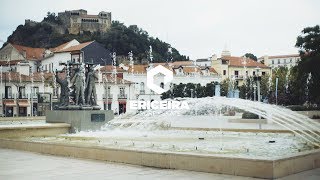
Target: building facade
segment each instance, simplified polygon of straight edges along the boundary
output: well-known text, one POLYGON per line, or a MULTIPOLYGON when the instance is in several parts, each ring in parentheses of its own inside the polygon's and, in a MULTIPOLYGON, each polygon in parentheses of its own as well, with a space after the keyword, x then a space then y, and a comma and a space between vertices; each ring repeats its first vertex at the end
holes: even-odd
POLYGON ((46 72, 55 72, 55 70, 60 70, 64 67, 60 65, 68 62, 81 63, 92 63, 98 65, 98 64, 102 66, 106 65, 111 64, 111 57, 110 54, 112 53, 101 44, 95 41, 80 43, 75 39, 50 50, 54 53, 46 57, 41 60, 41 65, 46 72))
POLYGON ((258 72, 262 74, 259 75, 270 75, 271 73, 271 68, 263 64, 253 60, 249 58, 242 57, 228 56, 224 56, 222 57, 212 61, 212 66, 221 76, 222 80, 224 80, 228 78, 231 78, 235 80, 236 84, 241 85, 243 84, 243 82, 247 77, 252 76, 258 75, 258 72))
POLYGON ((267 55, 259 58, 258 61, 261 62, 263 61, 265 65, 266 65, 272 68, 283 67, 291 68, 292 67, 296 66, 300 60, 300 55, 298 54, 292 54, 288 55, 284 55, 268 56, 267 55))
POLYGON ((58 17, 63 23, 69 34, 81 34, 86 31, 91 33, 95 32, 99 32, 103 33, 108 31, 107 30, 111 27, 111 12, 106 12, 102 11, 97 15, 88 15, 86 10, 81 9, 79 10, 74 10, 62 12, 58 13, 58 17))

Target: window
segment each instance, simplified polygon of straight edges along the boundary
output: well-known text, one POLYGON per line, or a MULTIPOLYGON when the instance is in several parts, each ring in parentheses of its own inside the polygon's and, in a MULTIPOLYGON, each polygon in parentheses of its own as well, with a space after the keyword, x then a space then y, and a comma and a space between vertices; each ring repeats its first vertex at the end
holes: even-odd
POLYGON ((280 59, 278 59, 278 64, 280 64, 280 59))
POLYGON ((272 60, 272 64, 274 64, 274 60, 272 60))
POLYGON ((140 90, 143 90, 144 92, 144 82, 141 82, 140 85, 140 90))
POLYGON ((111 90, 111 86, 108 86, 107 90, 107 94, 110 95, 111 90))
POLYGON ((239 71, 235 70, 237 71, 234 71, 234 75, 237 76, 239 75, 239 71))
POLYGON ((5 86, 5 98, 12 98, 12 90, 11 86, 5 86))
POLYGON ((25 87, 21 86, 19 88, 19 98, 26 98, 25 89, 25 87))
POLYGON ((292 58, 290 58, 290 63, 292 63, 292 58))
POLYGON ((248 71, 246 71, 246 75, 248 75, 248 71))
POLYGON ((286 64, 286 59, 284 59, 284 64, 286 64))
POLYGON ((36 98, 38 93, 39 93, 39 87, 33 87, 32 94, 33 98, 36 98))
POLYGON ((119 93, 121 97, 124 97, 125 95, 125 87, 119 87, 119 93))
POLYGON ((145 94, 145 89, 144 82, 141 82, 140 85, 140 94, 145 94))
POLYGON ((262 72, 262 76, 265 76, 266 74, 266 72, 262 72))
POLYGON ((164 88, 164 83, 162 81, 160 84, 161 89, 162 88, 164 88))
POLYGON ((257 72, 253 71, 253 75, 256 75, 256 73, 257 72))
POLYGON ((226 70, 223 70, 223 75, 226 75, 226 70))

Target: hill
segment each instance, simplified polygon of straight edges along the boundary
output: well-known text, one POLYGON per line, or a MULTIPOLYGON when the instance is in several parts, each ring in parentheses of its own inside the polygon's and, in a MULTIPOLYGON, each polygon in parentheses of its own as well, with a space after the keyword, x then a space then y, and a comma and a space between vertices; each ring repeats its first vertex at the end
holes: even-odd
MULTIPOLYGON (((83 34, 74 35, 67 32, 61 33, 61 22, 57 16, 53 13, 48 13, 48 15, 40 22, 25 23, 25 25, 19 25, 12 35, 8 36, 7 42, 32 47, 44 47, 46 48, 55 47, 76 38, 80 42, 90 41, 95 40, 103 45, 111 51, 115 51, 119 56, 127 56, 131 50, 136 58, 140 63, 148 57, 149 46, 151 45, 153 49, 154 62, 164 62, 169 57, 168 52, 169 44, 160 40, 160 39, 149 36, 148 32, 147 32, 135 25, 132 25, 128 27, 118 21, 113 21, 110 29, 105 33, 97 33, 83 32, 83 34)), ((179 61, 186 60, 189 58, 180 54, 178 50, 172 47, 172 57, 173 61, 179 61)))

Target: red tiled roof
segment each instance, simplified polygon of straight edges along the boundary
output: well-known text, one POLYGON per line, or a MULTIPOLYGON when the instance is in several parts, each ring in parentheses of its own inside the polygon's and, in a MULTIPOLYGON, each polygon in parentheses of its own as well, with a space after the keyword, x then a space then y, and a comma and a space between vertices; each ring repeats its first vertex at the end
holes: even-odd
POLYGON ((201 69, 198 67, 183 67, 183 71, 184 73, 188 73, 201 72, 201 69))
POLYGON ((36 48, 28 47, 20 45, 12 44, 12 46, 16 49, 22 54, 24 55, 24 51, 26 54, 26 59, 31 60, 35 60, 42 59, 45 51, 45 48, 36 48))
MULTIPOLYGON (((100 68, 101 73, 102 72, 113 72, 114 66, 111 65, 107 65, 100 68)), ((123 72, 125 71, 121 68, 117 66, 116 65, 117 72, 123 72)))
POLYGON ((192 61, 176 61, 172 63, 175 67, 175 65, 180 65, 184 66, 189 65, 194 65, 194 62, 192 61))
POLYGON ((210 72, 217 74, 216 70, 212 67, 210 67, 209 69, 209 73, 210 72))
POLYGON ((72 42, 70 41, 65 43, 64 43, 54 48, 49 49, 54 52, 59 51, 65 48, 66 45, 67 47, 68 43, 72 42))
POLYGON ((104 82, 118 84, 132 84, 133 82, 117 77, 116 78, 116 83, 114 77, 112 74, 106 74, 108 75, 103 75, 102 79, 103 79, 104 82))
MULTIPOLYGON (((243 57, 226 56, 224 57, 220 58, 229 62, 229 66, 243 67, 244 65, 243 63, 244 61, 243 57)), ((253 60, 249 58, 246 58, 246 65, 244 66, 249 67, 254 67, 265 68, 269 68, 269 67, 263 64, 253 60)))
POLYGON ((300 57, 300 55, 298 54, 291 54, 289 55, 280 55, 272 56, 268 56, 269 59, 280 58, 285 58, 296 57, 300 57))
POLYGON ((66 52, 79 51, 83 48, 92 43, 93 42, 95 41, 90 41, 88 42, 82 43, 78 45, 72 46, 70 47, 65 49, 61 49, 54 52, 66 52))
POLYGON ((8 61, 4 60, 2 61, 0 61, 0 65, 3 66, 9 66, 9 63, 11 65, 15 65, 22 61, 25 61, 23 60, 12 60, 8 61))
MULTIPOLYGON (((31 82, 31 76, 24 75, 17 72, 10 72, 10 81, 13 82, 19 82, 21 76, 21 82, 31 82)), ((36 82, 41 82, 42 80, 42 74, 38 72, 37 73, 33 73, 33 81, 36 82)), ((52 78, 53 74, 51 73, 43 73, 44 81, 52 81, 52 78)), ((2 75, 3 81, 9 81, 9 72, 3 72, 2 75)))

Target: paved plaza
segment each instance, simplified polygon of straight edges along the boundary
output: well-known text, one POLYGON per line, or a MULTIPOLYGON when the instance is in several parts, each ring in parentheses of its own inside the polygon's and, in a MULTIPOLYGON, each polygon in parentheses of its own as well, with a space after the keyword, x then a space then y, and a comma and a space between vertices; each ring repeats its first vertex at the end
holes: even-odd
MULTIPOLYGON (((60 157, 29 152, 6 149, 0 149, 0 179, 12 180, 13 179, 73 179, 110 179, 114 180, 121 179, 127 180, 128 179, 132 180, 137 179, 172 179, 176 180, 195 179, 216 179, 220 180, 239 179, 255 179, 253 178, 225 175, 181 170, 162 169, 123 164, 100 161, 81 159, 77 159, 66 157, 60 157)), ((300 179, 309 180, 316 180, 320 179, 320 168, 314 170, 308 171, 282 178, 284 180, 300 179)))

